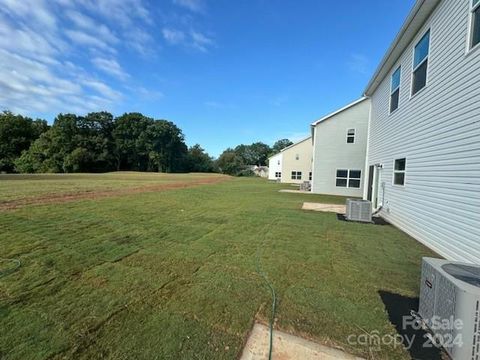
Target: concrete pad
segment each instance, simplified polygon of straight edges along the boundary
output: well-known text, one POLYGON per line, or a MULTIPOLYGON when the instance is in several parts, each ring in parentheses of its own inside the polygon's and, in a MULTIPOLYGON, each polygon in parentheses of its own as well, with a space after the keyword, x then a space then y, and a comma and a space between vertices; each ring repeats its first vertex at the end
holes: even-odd
POLYGON ((330 204, 316 203, 304 202, 302 208, 302 210, 306 210, 324 212, 331 212, 341 214, 345 214, 346 212, 346 206, 344 205, 330 204))
MULTIPOLYGON (((340 350, 334 349, 302 338, 278 331, 274 330, 272 360, 295 360, 299 359, 306 360, 362 360, 362 359, 348 354, 340 350)), ((253 329, 241 356, 240 360, 264 360, 268 359, 269 347, 269 327, 256 323, 253 329)))
POLYGON ((287 189, 282 189, 278 191, 284 193, 288 193, 305 194, 313 194, 312 192, 308 191, 295 190, 287 189))

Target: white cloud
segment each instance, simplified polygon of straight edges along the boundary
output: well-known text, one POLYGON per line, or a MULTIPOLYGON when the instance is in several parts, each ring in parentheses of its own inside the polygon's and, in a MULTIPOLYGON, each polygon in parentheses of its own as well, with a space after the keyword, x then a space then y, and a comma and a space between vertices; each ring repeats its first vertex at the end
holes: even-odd
POLYGON ((180 44, 184 42, 186 37, 184 32, 178 30, 166 28, 162 29, 162 34, 164 38, 168 43, 173 44, 180 44))
POLYGON ((193 12, 203 12, 204 10, 204 4, 202 0, 173 0, 173 3, 177 5, 185 8, 193 12))
POLYGON ((111 75, 121 80, 125 80, 129 78, 129 74, 125 72, 118 62, 114 59, 109 59, 98 57, 92 59, 92 63, 99 69, 110 75, 111 75))
MULTIPOLYGON (((0 0, 0 109, 8 109, 28 114, 35 113, 77 112, 82 113, 89 111, 112 110, 126 96, 121 92, 130 89, 127 81, 132 79, 119 63, 115 55, 121 50, 131 50, 142 55, 154 53, 153 40, 149 33, 153 24, 149 10, 141 0, 0 0), (124 80, 121 90, 112 88, 103 78, 102 73, 124 80), (83 65, 90 62, 101 71, 97 77, 87 71, 83 65)), ((140 96, 148 96, 148 91, 144 90, 140 96)), ((152 91, 150 95, 159 95, 152 91)))
POLYGON ((182 45, 203 52, 207 52, 210 47, 214 45, 214 41, 210 38, 203 34, 197 31, 192 30, 188 33, 177 29, 169 28, 164 28, 162 31, 162 35, 167 42, 172 45, 182 45))
POLYGON ((199 32, 193 31, 191 31, 191 36, 193 41, 192 43, 193 47, 203 52, 207 52, 208 51, 208 47, 213 45, 214 43, 212 39, 203 34, 199 32))

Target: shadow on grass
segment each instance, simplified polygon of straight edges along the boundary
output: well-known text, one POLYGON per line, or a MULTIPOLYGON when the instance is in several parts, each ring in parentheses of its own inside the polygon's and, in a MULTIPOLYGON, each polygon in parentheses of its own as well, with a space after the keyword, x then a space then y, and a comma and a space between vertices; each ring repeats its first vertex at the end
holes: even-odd
POLYGON ((372 219, 373 223, 364 222, 352 221, 347 220, 345 215, 343 214, 337 214, 337 219, 341 221, 352 222, 364 224, 369 225, 390 225, 387 221, 380 217, 375 217, 377 216, 372 217, 372 219))
POLYGON ((399 335, 400 335, 405 339, 414 339, 412 346, 408 350, 412 359, 417 359, 442 360, 442 350, 432 346, 430 341, 427 341, 426 332, 422 330, 417 330, 411 326, 403 326, 403 318, 407 316, 410 321, 411 317, 410 312, 412 310, 418 311, 419 299, 417 298, 412 298, 385 291, 379 291, 379 294, 383 302, 388 313, 390 322, 394 325, 399 335))

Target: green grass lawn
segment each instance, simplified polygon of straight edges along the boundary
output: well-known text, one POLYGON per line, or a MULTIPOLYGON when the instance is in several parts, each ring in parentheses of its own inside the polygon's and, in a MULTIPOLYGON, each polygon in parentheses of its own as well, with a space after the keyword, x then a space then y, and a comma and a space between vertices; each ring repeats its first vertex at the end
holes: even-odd
MULTIPOLYGON (((21 268, 0 278, 0 358, 11 359, 101 358, 124 359, 237 359, 254 320, 268 322, 271 300, 269 290, 256 271, 255 261, 258 253, 263 269, 276 289, 278 300, 275 327, 344 349, 359 356, 370 357, 368 348, 348 346, 347 335, 377 330, 382 334, 395 333, 378 292, 383 290, 407 296, 418 296, 421 257, 434 254, 393 226, 376 226, 338 221, 335 214, 300 211, 303 201, 344 203, 340 197, 278 193, 285 185, 269 183, 261 179, 237 178, 217 183, 187 188, 25 206, 0 212, 0 257, 21 260, 21 268)), ((145 182, 186 181, 203 175, 107 174, 103 175, 54 175, 26 178, 2 176, 0 182, 0 200, 43 195, 60 187, 60 191, 94 190, 107 186, 140 186, 145 182)), ((408 359, 407 351, 383 346, 380 351, 374 353, 375 358, 408 359)), ((10 264, 2 261, 0 268, 4 273, 10 264)))

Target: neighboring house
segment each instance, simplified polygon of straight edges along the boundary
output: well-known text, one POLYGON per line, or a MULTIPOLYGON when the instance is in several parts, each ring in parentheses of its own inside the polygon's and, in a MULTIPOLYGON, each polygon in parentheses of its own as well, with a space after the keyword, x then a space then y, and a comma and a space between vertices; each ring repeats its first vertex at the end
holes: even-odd
POLYGON ((448 259, 480 263, 480 0, 419 0, 386 54, 366 89, 365 95, 371 97, 372 105, 367 153, 368 176, 366 177, 364 197, 372 200, 376 209, 381 207, 380 214, 390 222, 448 259))
POLYGON ((322 118, 311 125, 313 141, 313 169, 312 192, 316 193, 357 197, 363 197, 363 183, 365 164, 370 106, 370 100, 364 97, 322 118))
POLYGON ((300 183, 311 180, 312 172, 312 138, 308 137, 283 149, 280 153, 269 158, 269 179, 280 179, 282 183, 300 183))
POLYGON ((282 173, 282 161, 283 153, 281 152, 274 155, 269 158, 269 164, 268 169, 269 167, 269 172, 268 179, 270 180, 274 180, 281 179, 282 173))
POLYGON ((256 174, 255 175, 263 178, 267 178, 269 174, 269 168, 266 166, 256 166, 256 165, 252 167, 252 171, 256 174))

